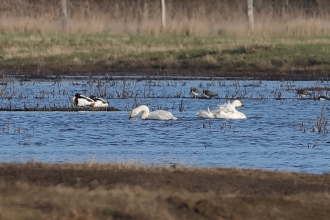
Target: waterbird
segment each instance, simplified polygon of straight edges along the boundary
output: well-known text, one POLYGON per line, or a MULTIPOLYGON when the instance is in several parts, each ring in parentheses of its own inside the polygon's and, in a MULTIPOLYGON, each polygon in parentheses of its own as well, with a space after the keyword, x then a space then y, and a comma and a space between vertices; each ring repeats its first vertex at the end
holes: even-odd
POLYGON ((177 118, 173 116, 173 115, 171 112, 163 110, 158 110, 150 112, 148 106, 144 105, 140 105, 132 110, 130 114, 129 119, 130 119, 142 112, 141 119, 144 120, 176 120, 177 118))
POLYGON ((92 106, 92 108, 95 104, 94 100, 90 98, 80 94, 81 93, 76 93, 72 100, 73 100, 73 103, 78 106, 92 106))
POLYGON ((307 90, 303 89, 298 89, 297 92, 298 95, 304 98, 308 96, 310 96, 310 94, 307 90))
POLYGON ((243 103, 239 100, 235 100, 231 103, 229 102, 218 106, 217 108, 211 111, 208 108, 208 111, 201 110, 196 113, 197 116, 204 118, 215 118, 234 119, 245 119, 247 118, 245 114, 236 110, 236 107, 244 107, 243 103))
POLYGON ((195 97, 197 97, 203 92, 193 87, 191 87, 190 91, 190 95, 191 94, 195 97))
POLYGON ((212 112, 210 111, 209 106, 207 110, 208 111, 203 110, 199 110, 196 114, 198 116, 204 118, 214 118, 214 116, 212 112))
POLYGON ((219 93, 213 92, 209 90, 204 89, 202 92, 203 96, 207 98, 211 98, 219 95, 217 94, 219 93))
POLYGON ((327 96, 321 95, 319 95, 317 99, 320 100, 330 100, 327 96))
POLYGON ((107 107, 109 104, 110 103, 105 100, 101 98, 94 96, 96 95, 91 95, 90 97, 95 103, 93 107, 107 107))

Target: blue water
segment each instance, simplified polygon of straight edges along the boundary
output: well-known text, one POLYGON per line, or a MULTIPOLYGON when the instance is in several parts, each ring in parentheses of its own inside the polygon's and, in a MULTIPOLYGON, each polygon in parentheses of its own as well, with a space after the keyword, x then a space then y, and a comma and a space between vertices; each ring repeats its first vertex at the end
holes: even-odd
POLYGON ((7 85, 0 85, 1 108, 44 107, 67 107, 72 105, 71 98, 77 92, 90 95, 104 96, 113 106, 123 110, 115 112, 17 112, 1 111, 0 136, 1 140, 0 162, 25 162, 32 161, 58 163, 67 162, 109 162, 140 163, 148 165, 167 166, 179 163, 184 166, 258 168, 270 170, 279 170, 314 173, 330 172, 330 140, 327 127, 320 132, 313 130, 324 106, 322 123, 327 122, 329 117, 328 101, 313 100, 319 94, 328 95, 329 82, 289 82, 238 80, 140 80, 62 80, 59 84, 52 81, 31 81, 27 82, 9 81, 7 85), (198 110, 212 109, 234 97, 239 97, 246 107, 237 109, 247 115, 247 120, 202 119, 195 115, 198 110), (179 119, 175 121, 148 121, 137 118, 129 120, 129 112, 133 106, 146 103, 152 110, 163 109, 171 111, 179 119), (214 99, 195 99, 188 94, 191 86, 201 89, 206 88, 219 93, 219 97, 214 99), (296 93, 297 88, 323 88, 319 91, 311 90, 311 96, 305 99, 299 97, 296 93))

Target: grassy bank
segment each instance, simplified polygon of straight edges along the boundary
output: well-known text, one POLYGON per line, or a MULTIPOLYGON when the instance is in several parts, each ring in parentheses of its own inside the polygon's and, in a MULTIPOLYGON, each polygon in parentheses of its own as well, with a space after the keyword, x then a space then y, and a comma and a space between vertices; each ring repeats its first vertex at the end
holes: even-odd
POLYGON ((304 79, 327 78, 330 70, 329 55, 330 15, 329 10, 330 5, 329 1, 309 0, 296 0, 286 1, 254 0, 255 31, 251 32, 247 24, 247 5, 240 0, 166 0, 166 28, 162 28, 160 0, 67 0, 67 20, 65 29, 61 24, 61 3, 57 0, 34 0, 10 1, 0 0, 0 70, 4 73, 43 75, 47 74, 86 73, 94 74, 119 72, 123 74, 137 73, 170 75, 245 76, 257 76, 262 78, 289 79, 304 79))
POLYGON ((56 165, 52 164, 0 164, 0 219, 9 219, 172 219, 278 219, 328 219, 330 212, 330 199, 329 190, 330 178, 329 174, 318 175, 298 173, 278 172, 270 172, 259 170, 249 170, 213 168, 194 168, 174 167, 166 168, 146 167, 137 165, 107 164, 103 165, 95 164, 85 164, 81 165, 69 164, 56 165))
POLYGON ((186 75, 233 76, 260 76, 265 78, 275 76, 282 77, 299 73, 295 76, 312 78, 316 75, 327 78, 330 70, 330 46, 330 37, 324 36, 295 37, 291 36, 282 37, 276 36, 269 37, 216 35, 212 36, 162 35, 157 36, 92 34, 63 34, 14 33, 0 35, 0 69, 2 73, 43 75, 47 74, 102 73, 120 72, 124 74, 128 72, 173 75, 186 75))

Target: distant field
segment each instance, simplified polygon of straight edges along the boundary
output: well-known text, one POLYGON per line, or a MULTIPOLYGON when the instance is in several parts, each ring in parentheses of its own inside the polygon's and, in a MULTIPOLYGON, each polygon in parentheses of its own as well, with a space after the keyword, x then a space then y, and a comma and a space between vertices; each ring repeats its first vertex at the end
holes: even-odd
POLYGON ((246 0, 186 0, 180 1, 166 0, 166 9, 167 21, 165 30, 161 25, 159 0, 68 0, 68 16, 65 31, 61 25, 61 0, 33 0, 11 1, 0 0, 0 73, 13 74, 31 74, 35 76, 42 76, 46 74, 98 74, 118 72, 122 74, 131 73, 142 74, 224 76, 254 76, 263 78, 290 79, 327 79, 330 68, 329 60, 330 12, 330 5, 329 1, 311 0, 290 0, 288 7, 284 1, 254 0, 255 22, 255 31, 251 32, 247 27, 246 0))
POLYGON ((295 77, 291 79, 312 79, 316 77, 327 79, 329 74, 330 66, 330 46, 330 36, 320 36, 296 37, 292 36, 280 37, 272 36, 258 37, 250 36, 246 37, 225 35, 207 36, 165 35, 154 36, 93 34, 72 34, 12 33, 10 34, 0 34, 0 72, 8 74, 31 74, 35 76, 42 76, 48 74, 100 74, 118 72, 125 74, 131 73, 161 75, 242 76, 254 76, 264 78, 272 78, 282 79, 295 77))
MULTIPOLYGON (((246 0, 166 0, 166 18, 167 22, 166 29, 162 29, 161 20, 160 0, 67 0, 67 7, 68 15, 66 32, 73 33, 139 34, 146 35, 173 34, 196 35, 216 35, 220 34, 239 35, 253 34, 247 31, 247 11, 246 0)), ((323 0, 289 0, 287 6, 285 0, 280 1, 268 0, 254 0, 255 27, 254 36, 280 35, 309 36, 329 35, 330 31, 329 21, 330 15, 330 2, 323 0)), ((61 32, 61 0, 26 0, 14 1, 0 0, 0 32, 30 32, 53 33, 61 32)))

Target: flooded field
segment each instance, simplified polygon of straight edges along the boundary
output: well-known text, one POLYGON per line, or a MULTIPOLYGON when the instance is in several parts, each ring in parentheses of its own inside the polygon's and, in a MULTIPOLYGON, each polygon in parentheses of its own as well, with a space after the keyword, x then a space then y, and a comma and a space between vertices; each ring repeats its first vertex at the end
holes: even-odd
POLYGON ((330 148, 329 132, 327 127, 329 115, 328 101, 317 100, 320 95, 328 96, 330 82, 323 81, 269 81, 214 78, 165 78, 159 79, 147 78, 83 78, 67 77, 60 80, 33 80, 29 81, 9 79, 3 79, 0 88, 1 127, 0 136, 2 141, 0 155, 0 162, 20 162, 33 161, 59 163, 66 162, 124 162, 166 166, 181 164, 186 166, 258 168, 272 170, 299 171, 313 173, 329 172, 330 148), (239 98, 246 107, 236 108, 246 115, 247 119, 236 120, 216 119, 204 119, 195 115, 198 110, 216 109, 217 105, 239 98), (141 104, 147 105, 152 110, 162 109, 171 111, 178 120, 172 121, 156 121, 142 120, 137 117, 129 119, 130 110, 141 104), (80 108, 73 105, 72 98, 76 92, 87 96, 94 95, 104 98, 120 112, 107 109, 100 111, 90 108, 80 108), (190 94, 191 86, 200 90, 207 89, 219 95, 209 99, 202 97, 197 98, 190 94), (44 108, 53 111, 42 111, 44 108))

